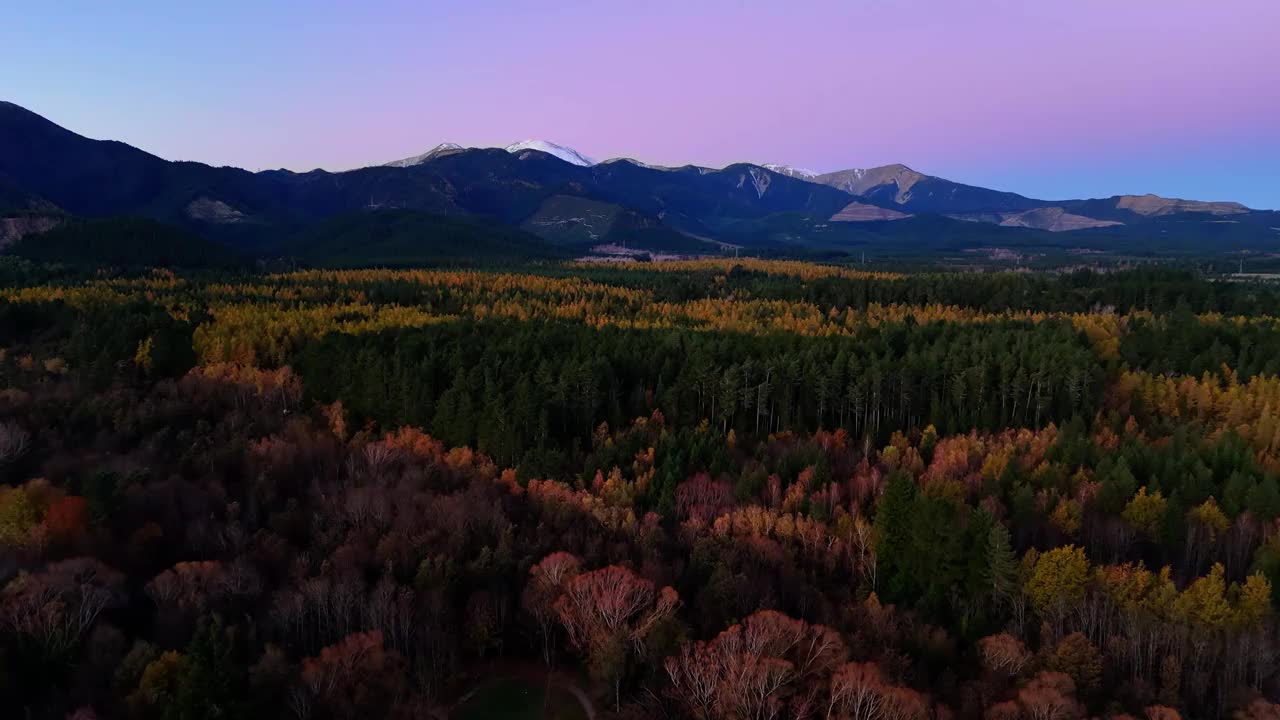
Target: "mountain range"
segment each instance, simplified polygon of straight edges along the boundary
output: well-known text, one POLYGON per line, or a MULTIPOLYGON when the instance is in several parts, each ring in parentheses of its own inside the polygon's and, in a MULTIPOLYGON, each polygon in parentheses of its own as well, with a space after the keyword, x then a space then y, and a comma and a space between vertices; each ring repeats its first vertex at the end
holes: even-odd
MULTIPOLYGON (((1171 199, 1150 195, 1051 201, 949 181, 899 165, 819 173, 778 165, 740 163, 717 169, 696 166, 660 167, 625 158, 597 162, 565 146, 531 139, 503 148, 469 148, 447 143, 403 160, 343 172, 274 170, 261 172, 166 160, 121 142, 87 139, 13 103, 0 102, 0 246, 21 250, 23 238, 72 219, 147 218, 253 256, 300 252, 308 241, 324 247, 370 241, 395 228, 397 249, 409 246, 410 228, 422 228, 424 245, 472 241, 483 227, 504 228, 498 246, 509 248, 525 236, 532 247, 555 248, 556 253, 584 253, 601 248, 684 254, 716 254, 731 246, 781 253, 1026 247, 1076 248, 1123 252, 1214 253, 1273 250, 1280 242, 1280 213, 1250 209, 1237 203, 1171 199), (468 219, 467 223, 405 220, 405 213, 468 219)), ((444 256, 457 256, 456 248, 441 248, 444 256)))

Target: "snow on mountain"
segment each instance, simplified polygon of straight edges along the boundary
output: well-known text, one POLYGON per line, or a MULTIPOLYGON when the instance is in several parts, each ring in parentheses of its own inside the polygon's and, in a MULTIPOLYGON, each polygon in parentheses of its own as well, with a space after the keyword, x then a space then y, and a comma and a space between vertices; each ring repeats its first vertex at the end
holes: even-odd
POLYGON ((762 198, 771 183, 771 176, 766 173, 760 171, 758 168, 752 167, 749 170, 753 185, 757 192, 758 198, 762 198))
POLYGON ((811 180, 819 175, 819 173, 806 169, 793 167, 779 164, 764 164, 762 167, 773 172, 795 178, 806 180, 811 180))
POLYGON ((464 149, 462 146, 454 143, 442 143, 423 154, 387 163, 383 166, 388 167, 399 167, 404 168, 419 165, 429 161, 443 154, 459 151, 464 149))
POLYGON ((595 165, 595 161, 570 148, 545 141, 531 139, 507 146, 505 150, 510 153, 517 153, 529 150, 540 151, 554 156, 564 161, 578 166, 589 167, 595 165))
MULTIPOLYGON (((650 164, 628 157, 618 157, 599 162, 569 147, 543 140, 529 139, 501 148, 507 152, 514 154, 531 150, 550 154, 564 161, 578 166, 587 167, 615 162, 627 162, 640 167, 658 170, 670 171, 678 168, 650 164)), ((443 155, 468 149, 467 147, 453 143, 442 143, 422 154, 384 164, 385 167, 396 167, 405 168, 420 165, 443 155)), ((765 164, 760 166, 772 172, 803 180, 812 181, 819 177, 819 173, 807 169, 778 164, 765 164)), ((715 171, 715 169, 692 166, 683 167, 696 167, 701 174, 715 171)))
POLYGON ((650 164, 628 157, 617 157, 608 159, 600 162, 599 165, 606 165, 614 163, 624 162, 635 166, 653 170, 668 171, 675 169, 671 167, 650 164))
MULTIPOLYGON (((570 148, 541 140, 527 140, 507 146, 503 150, 513 154, 529 150, 544 152, 571 164, 587 167, 595 165, 595 161, 570 148)), ((453 143, 443 143, 419 155, 387 163, 383 166, 405 168, 423 164, 441 156, 464 150, 469 148, 453 143)))

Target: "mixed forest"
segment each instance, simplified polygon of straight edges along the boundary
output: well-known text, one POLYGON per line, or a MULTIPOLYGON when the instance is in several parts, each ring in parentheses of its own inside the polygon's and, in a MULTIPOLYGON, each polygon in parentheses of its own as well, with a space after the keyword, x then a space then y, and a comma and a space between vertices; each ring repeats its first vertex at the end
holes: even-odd
POLYGON ((887 273, 789 261, 719 260, 603 265, 551 262, 494 269, 239 270, 98 272, 10 259, 0 263, 0 705, 3 717, 156 720, 542 717, 727 720, 1071 720, 1087 718, 1280 718, 1280 285, 1213 278, 1175 269, 1049 273, 887 273), (534 700, 497 708, 513 692, 534 700))

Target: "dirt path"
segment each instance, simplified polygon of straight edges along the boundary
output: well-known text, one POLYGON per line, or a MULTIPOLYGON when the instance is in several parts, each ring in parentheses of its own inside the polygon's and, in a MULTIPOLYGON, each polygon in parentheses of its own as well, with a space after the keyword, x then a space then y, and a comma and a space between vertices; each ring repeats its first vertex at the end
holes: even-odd
POLYGON ((451 704, 449 711, 450 717, 470 700, 486 685, 497 679, 508 677, 520 679, 533 684, 545 685, 544 697, 548 696, 553 688, 566 691, 576 699, 589 720, 596 720, 597 713, 592 699, 573 674, 555 669, 549 669, 538 663, 513 660, 496 660, 472 667, 468 673, 476 677, 471 689, 451 704))

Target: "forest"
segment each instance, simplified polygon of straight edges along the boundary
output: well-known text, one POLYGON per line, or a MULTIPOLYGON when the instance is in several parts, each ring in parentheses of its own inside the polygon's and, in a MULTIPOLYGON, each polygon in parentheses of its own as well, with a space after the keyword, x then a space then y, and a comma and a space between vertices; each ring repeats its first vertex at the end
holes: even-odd
POLYGON ((854 267, 752 259, 607 264, 543 261, 473 269, 157 269, 109 272, 0 257, 0 705, 3 717, 145 720, 427 718, 656 718, 708 720, 887 720, 1280 719, 1280 286, 1154 266, 1109 272, 874 272, 854 267))

